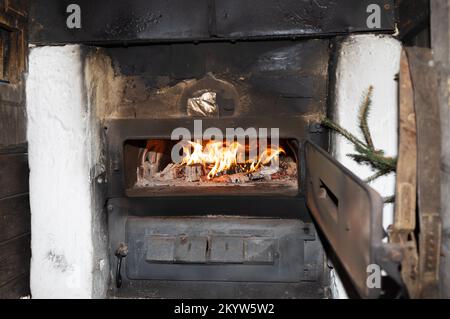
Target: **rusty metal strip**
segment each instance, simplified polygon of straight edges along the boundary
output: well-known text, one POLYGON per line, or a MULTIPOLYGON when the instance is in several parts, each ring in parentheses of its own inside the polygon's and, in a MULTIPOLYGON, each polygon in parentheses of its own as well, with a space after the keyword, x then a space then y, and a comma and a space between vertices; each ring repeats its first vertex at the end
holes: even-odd
POLYGON ((438 81, 431 50, 423 48, 410 48, 406 49, 408 57, 414 93, 414 102, 416 114, 418 151, 418 168, 417 172, 418 186, 418 192, 419 240, 419 269, 420 287, 417 293, 412 297, 423 298, 439 298, 439 272, 441 237, 441 228, 440 207, 441 199, 440 186, 441 138, 438 96, 438 81))
POLYGON ((417 181, 417 147, 416 124, 414 105, 414 95, 408 59, 405 51, 402 51, 401 58, 399 82, 400 80, 399 93, 399 152, 397 168, 395 219, 394 226, 389 230, 390 242, 401 245, 404 249, 404 256, 402 262, 401 276, 410 296, 416 296, 418 293, 418 266, 419 262, 417 249, 417 245, 414 233, 416 226, 416 203, 417 181))

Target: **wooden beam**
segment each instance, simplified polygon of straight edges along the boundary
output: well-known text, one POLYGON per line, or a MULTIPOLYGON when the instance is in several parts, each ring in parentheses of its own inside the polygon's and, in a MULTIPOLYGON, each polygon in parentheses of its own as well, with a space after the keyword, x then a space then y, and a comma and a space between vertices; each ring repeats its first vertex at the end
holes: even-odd
POLYGON ((31 231, 30 220, 30 212, 29 197, 27 193, 22 195, 16 196, 0 200, 0 243, 4 241, 10 240, 31 231))
POLYGON ((25 297, 30 295, 29 280, 29 272, 14 278, 6 283, 0 287, 0 299, 16 299, 19 297, 25 297))
POLYGON ((28 193, 29 188, 28 175, 29 177, 28 159, 26 154, 5 154, 0 156, 0 199, 20 194, 28 193))
POLYGON ((401 275, 406 287, 411 298, 415 298, 419 293, 419 259, 417 249, 417 242, 414 233, 416 229, 416 210, 417 178, 417 137, 414 95, 413 86, 410 71, 410 66, 406 52, 403 49, 401 57, 400 69, 399 102, 399 151, 397 167, 396 193, 395 210, 395 222, 389 233, 391 242, 405 246, 404 257, 402 262, 401 275))
POLYGON ((431 42, 439 78, 439 103, 440 107, 442 160, 441 165, 441 193, 443 194, 441 202, 442 235, 441 266, 440 279, 443 298, 450 298, 450 201, 448 195, 450 191, 450 110, 449 95, 450 73, 450 0, 431 0, 431 42))
POLYGON ((28 189, 28 178, 29 174, 26 141, 26 122, 24 72, 26 68, 27 48, 27 24, 28 0, 5 0, 0 2, 0 31, 3 48, 10 48, 0 53, 0 62, 4 66, 0 76, 1 83, 0 88, 0 252, 0 298, 17 298, 29 294, 30 240, 30 217, 28 189))
POLYGON ((0 244, 0 250, 2 254, 0 258, 0 287, 19 277, 29 273, 31 253, 29 248, 30 246, 30 237, 28 233, 23 236, 0 244))

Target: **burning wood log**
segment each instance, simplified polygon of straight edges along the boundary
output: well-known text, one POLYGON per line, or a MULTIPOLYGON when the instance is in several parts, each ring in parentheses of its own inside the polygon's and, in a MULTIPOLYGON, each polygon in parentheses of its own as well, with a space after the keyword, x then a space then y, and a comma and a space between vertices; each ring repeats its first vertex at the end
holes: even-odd
POLYGON ((193 165, 191 166, 186 166, 184 171, 185 175, 185 180, 188 182, 198 182, 203 174, 203 169, 201 165, 193 165))
POLYGON ((141 187, 162 186, 205 186, 219 184, 226 186, 256 184, 287 181, 296 181, 297 173, 297 163, 280 148, 275 152, 268 149, 259 158, 242 163, 237 161, 240 145, 235 142, 228 146, 220 143, 208 144, 197 144, 192 142, 187 156, 180 164, 169 163, 170 159, 163 158, 164 154, 157 152, 154 147, 141 156, 142 163, 138 169, 137 185, 141 187))
POLYGON ((176 180, 178 176, 177 166, 174 164, 168 164, 162 172, 158 173, 155 177, 160 180, 167 181, 176 180))
POLYGON ((289 176, 296 176, 297 172, 297 165, 292 158, 286 158, 280 163, 280 167, 284 174, 284 175, 289 176))
POLYGON ((231 184, 231 179, 229 175, 224 175, 217 177, 212 180, 214 183, 218 183, 231 184))
POLYGON ((160 162, 163 155, 162 153, 153 152, 149 152, 148 155, 149 161, 144 163, 144 164, 148 170, 148 174, 149 176, 153 176, 157 174, 159 170, 160 162))
POLYGON ((269 180, 273 179, 270 177, 274 174, 278 173, 279 169, 279 168, 264 167, 259 170, 253 173, 249 174, 249 176, 250 180, 254 181, 259 180, 269 180))
POLYGON ((231 182, 231 183, 236 184, 244 184, 250 181, 250 180, 249 176, 243 173, 238 173, 240 174, 235 174, 229 175, 231 182))

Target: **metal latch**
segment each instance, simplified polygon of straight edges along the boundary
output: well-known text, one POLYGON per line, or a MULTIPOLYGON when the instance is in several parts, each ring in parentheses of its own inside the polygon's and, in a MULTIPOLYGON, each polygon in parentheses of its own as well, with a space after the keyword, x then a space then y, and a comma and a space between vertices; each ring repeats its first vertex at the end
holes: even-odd
POLYGON ((121 243, 119 247, 116 251, 115 256, 117 257, 116 276, 116 286, 117 288, 121 288, 122 284, 122 278, 121 273, 122 261, 128 254, 128 247, 126 244, 122 243, 121 243))

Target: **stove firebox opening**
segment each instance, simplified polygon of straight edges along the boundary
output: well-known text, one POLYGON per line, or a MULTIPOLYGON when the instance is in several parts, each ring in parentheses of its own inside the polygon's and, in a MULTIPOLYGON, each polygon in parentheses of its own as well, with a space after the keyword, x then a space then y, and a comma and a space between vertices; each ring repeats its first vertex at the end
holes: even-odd
POLYGON ((126 170, 127 195, 131 197, 151 196, 214 195, 276 195, 295 196, 299 193, 298 168, 298 143, 292 139, 282 139, 274 145, 270 140, 266 143, 245 141, 217 141, 213 140, 193 141, 176 141, 165 139, 148 139, 146 140, 126 140, 124 147, 124 159, 126 170))

